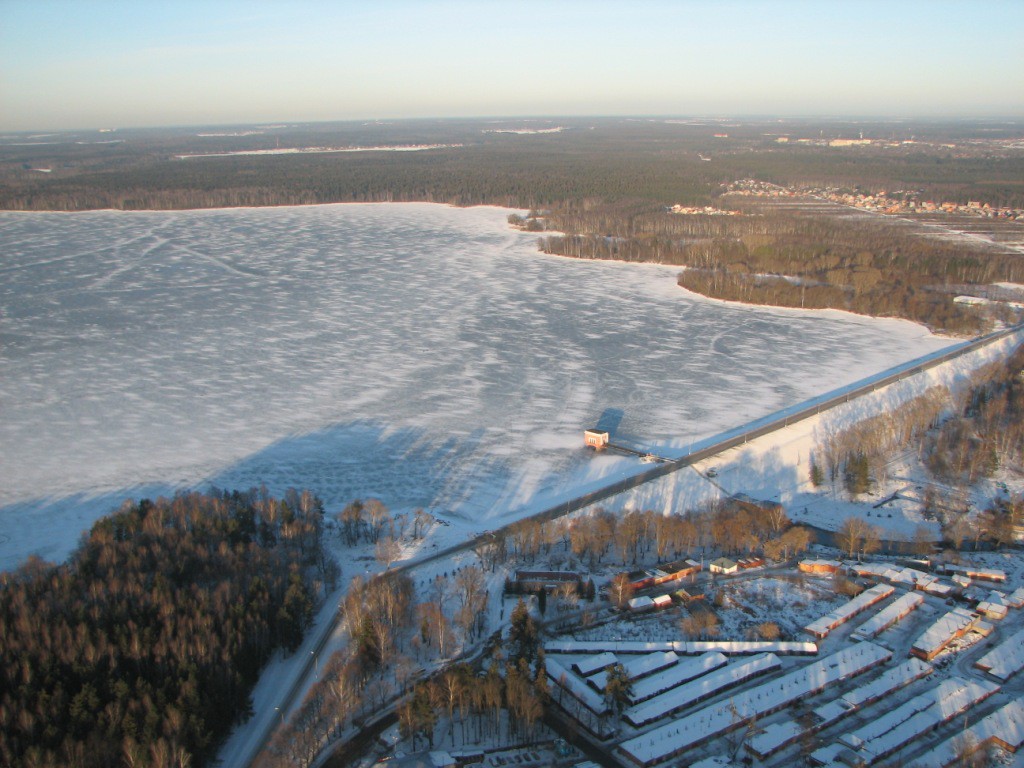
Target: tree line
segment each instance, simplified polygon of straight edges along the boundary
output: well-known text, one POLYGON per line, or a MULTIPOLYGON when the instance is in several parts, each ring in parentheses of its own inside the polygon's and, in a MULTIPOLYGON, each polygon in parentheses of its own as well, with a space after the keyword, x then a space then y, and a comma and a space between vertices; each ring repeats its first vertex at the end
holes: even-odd
MULTIPOLYGON (((842 220, 747 202, 741 203, 747 216, 677 215, 643 206, 600 206, 590 210, 555 211, 545 216, 545 225, 564 234, 542 236, 538 246, 544 252, 578 258, 649 262, 686 267, 678 276, 679 286, 713 298, 786 307, 842 309, 868 315, 904 317, 950 333, 977 334, 991 321, 991 311, 953 301, 956 287, 1024 280, 1024 270, 1018 257, 960 243, 953 244, 916 235, 887 221, 842 220)), ((1002 304, 997 310, 1003 320, 1018 319, 1011 308, 1002 304)), ((524 220, 524 229, 537 218, 524 220)))
MULTIPOLYGON (((723 184, 749 176, 784 185, 808 184, 871 190, 915 189, 934 199, 1024 207, 1024 160, 1009 153, 997 157, 954 155, 947 150, 862 148, 854 153, 813 147, 780 147, 752 126, 735 128, 729 141, 714 139, 710 126, 687 126, 608 119, 564 120, 571 130, 546 136, 512 137, 482 133, 487 124, 456 121, 433 123, 408 121, 387 126, 327 124, 241 137, 197 137, 157 131, 126 133, 123 145, 62 144, 0 147, 0 208, 26 210, 167 209, 380 201, 431 201, 466 205, 483 204, 575 210, 639 201, 662 206, 712 204, 723 184), (178 154, 274 149, 276 140, 286 147, 373 145, 456 144, 460 146, 419 152, 387 152, 216 157, 176 159, 178 154), (31 169, 48 166, 52 173, 41 174, 31 169)), ((919 126, 918 134, 937 133, 935 126, 919 126)), ((775 132, 788 130, 777 122, 770 127, 775 132)))
POLYGON ((763 506, 748 501, 726 498, 683 513, 660 514, 650 510, 628 510, 620 515, 599 507, 589 514, 543 522, 533 519, 525 519, 509 526, 508 533, 500 532, 479 548, 485 561, 533 563, 539 558, 555 567, 583 565, 592 570, 602 565, 635 566, 653 557, 657 563, 692 556, 698 549, 734 554, 762 552, 775 559, 785 559, 807 548, 809 537, 800 533, 781 506, 773 505, 763 506))
POLYGON ((125 503, 117 512, 96 522, 66 564, 53 566, 32 558, 17 570, 0 575, 0 764, 12 766, 129 766, 165 768, 205 764, 233 725, 251 712, 250 693, 264 664, 277 647, 292 650, 299 645, 326 579, 337 579, 337 571, 328 567, 322 545, 321 504, 310 494, 290 493, 292 504, 263 492, 215 492, 125 503))

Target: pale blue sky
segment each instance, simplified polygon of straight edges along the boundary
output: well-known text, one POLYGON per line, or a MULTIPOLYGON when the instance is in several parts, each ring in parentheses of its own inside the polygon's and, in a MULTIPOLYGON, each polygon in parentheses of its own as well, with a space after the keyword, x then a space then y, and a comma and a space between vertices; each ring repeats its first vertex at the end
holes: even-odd
POLYGON ((367 0, 363 2, 172 0, 0 0, 0 131, 412 117, 642 114, 709 115, 1024 116, 1024 0, 952 1, 741 0, 499 1, 367 0))

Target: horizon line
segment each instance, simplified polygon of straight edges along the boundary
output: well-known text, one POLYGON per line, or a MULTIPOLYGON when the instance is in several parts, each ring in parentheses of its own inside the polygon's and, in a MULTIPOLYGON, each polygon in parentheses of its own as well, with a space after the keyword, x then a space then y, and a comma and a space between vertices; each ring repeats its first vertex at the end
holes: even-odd
POLYGON ((547 113, 448 115, 389 117, 363 117, 328 119, 269 119, 217 122, 149 123, 122 125, 110 124, 94 127, 66 127, 0 128, 0 132, 6 134, 108 132, 137 130, 184 129, 213 127, 264 126, 275 128, 286 128, 302 125, 361 124, 413 122, 458 122, 534 120, 662 120, 671 119, 702 120, 711 122, 733 120, 808 121, 836 121, 894 123, 987 122, 1024 123, 1024 114, 998 114, 965 115, 953 113, 942 115, 895 115, 860 113, 736 113, 547 113))

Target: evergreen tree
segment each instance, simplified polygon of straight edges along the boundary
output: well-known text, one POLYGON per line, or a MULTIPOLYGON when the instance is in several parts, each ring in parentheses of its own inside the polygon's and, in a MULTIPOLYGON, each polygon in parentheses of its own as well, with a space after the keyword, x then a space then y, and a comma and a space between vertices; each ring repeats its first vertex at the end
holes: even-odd
POLYGON ((524 601, 520 598, 512 612, 510 619, 509 636, 509 663, 515 664, 521 659, 525 660, 528 664, 532 664, 536 658, 540 644, 537 627, 524 601))
POLYGON ((844 485, 849 494, 856 495, 867 493, 871 487, 869 463, 867 456, 863 452, 859 451, 847 456, 844 472, 844 485))
POLYGON ((810 468, 810 481, 815 488, 820 487, 824 482, 824 472, 812 454, 810 468))
POLYGON ((630 703, 630 698, 633 694, 632 680, 621 663, 608 666, 606 673, 605 697, 616 714, 620 714, 630 703))

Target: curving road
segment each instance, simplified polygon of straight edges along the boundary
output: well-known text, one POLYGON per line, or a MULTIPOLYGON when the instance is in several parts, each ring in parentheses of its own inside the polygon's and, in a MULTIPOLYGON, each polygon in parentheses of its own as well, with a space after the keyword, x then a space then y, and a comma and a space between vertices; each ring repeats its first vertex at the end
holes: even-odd
MULTIPOLYGON (((744 426, 707 446, 591 492, 563 502, 534 514, 517 517, 515 521, 495 530, 469 539, 459 544, 406 562, 392 568, 393 572, 405 572, 426 563, 452 556, 493 540, 497 535, 508 533, 512 526, 524 519, 532 519, 544 522, 562 517, 687 467, 755 439, 816 415, 901 380, 916 375, 1007 337, 1024 332, 1022 324, 963 343, 948 350, 910 361, 838 392, 815 398, 791 410, 785 410, 744 426)), ((295 680, 276 709, 286 713, 293 708, 297 695, 306 689, 320 653, 338 625, 341 616, 337 616, 323 627, 311 654, 305 656, 302 672, 295 680)), ((270 741, 277 723, 271 719, 244 765, 250 766, 270 741)))

